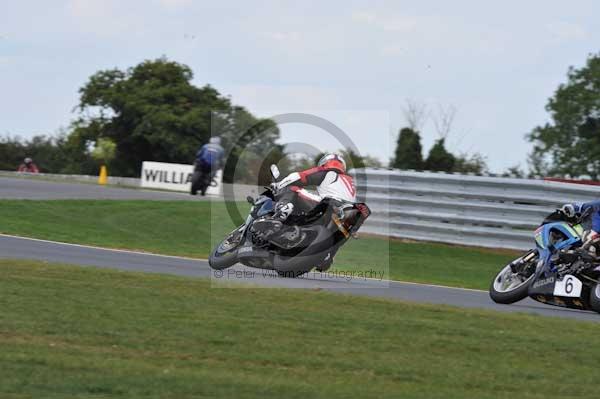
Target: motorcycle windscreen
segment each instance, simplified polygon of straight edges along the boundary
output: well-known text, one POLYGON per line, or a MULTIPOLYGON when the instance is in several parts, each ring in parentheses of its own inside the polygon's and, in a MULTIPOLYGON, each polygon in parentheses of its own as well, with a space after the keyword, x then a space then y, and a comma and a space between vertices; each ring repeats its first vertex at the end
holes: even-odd
POLYGON ((538 246, 543 249, 549 248, 552 243, 555 249, 561 249, 572 245, 581 244, 581 226, 572 226, 565 222, 555 222, 540 226, 535 233, 535 239, 538 246), (558 241, 554 241, 555 233, 563 238, 558 241))

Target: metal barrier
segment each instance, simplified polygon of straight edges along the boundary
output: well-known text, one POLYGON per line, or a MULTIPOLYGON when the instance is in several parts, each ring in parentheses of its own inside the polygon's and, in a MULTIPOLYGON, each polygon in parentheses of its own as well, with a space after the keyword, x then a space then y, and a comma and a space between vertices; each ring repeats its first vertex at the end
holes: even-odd
POLYGON ((365 169, 363 177, 358 179, 358 191, 366 194, 366 199, 373 212, 361 231, 368 233, 411 239, 496 248, 527 249, 533 246, 533 231, 545 216, 564 203, 587 201, 600 198, 600 187, 538 180, 461 175, 424 172, 373 169, 365 169))
MULTIPOLYGON (((376 169, 365 169, 358 172, 357 191, 365 198, 373 213, 362 228, 360 232, 410 239, 495 248, 528 249, 533 245, 533 231, 545 216, 563 203, 594 200, 600 198, 600 186, 571 184, 551 181, 461 175, 438 173, 376 169)), ((58 180, 95 182, 97 176, 59 175, 47 175, 39 174, 26 177, 58 180)), ((242 201, 247 195, 256 195, 261 191, 258 187, 234 184, 234 198, 226 199, 242 201)), ((109 177, 109 184, 139 187, 139 178, 129 178, 109 177)), ((23 176, 15 172, 0 172, 0 176, 23 176)))

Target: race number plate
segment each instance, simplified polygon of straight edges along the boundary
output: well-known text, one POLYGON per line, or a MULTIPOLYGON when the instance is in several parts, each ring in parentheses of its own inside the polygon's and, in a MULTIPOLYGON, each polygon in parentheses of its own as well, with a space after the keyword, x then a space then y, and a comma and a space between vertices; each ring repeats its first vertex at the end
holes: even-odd
POLYGON ((574 276, 570 275, 565 275, 561 281, 556 281, 554 288, 554 295, 564 297, 575 297, 579 298, 581 295, 582 287, 582 283, 579 279, 574 276))

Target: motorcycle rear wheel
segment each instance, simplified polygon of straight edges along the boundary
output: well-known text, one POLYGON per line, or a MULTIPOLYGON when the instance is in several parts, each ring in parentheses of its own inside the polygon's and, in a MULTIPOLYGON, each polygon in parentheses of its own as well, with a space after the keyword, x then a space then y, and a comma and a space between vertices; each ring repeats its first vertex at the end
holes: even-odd
POLYGON ((191 183, 191 190, 190 194, 193 195, 197 195, 197 192, 199 188, 199 184, 201 177, 201 173, 197 171, 195 171, 192 176, 191 183))

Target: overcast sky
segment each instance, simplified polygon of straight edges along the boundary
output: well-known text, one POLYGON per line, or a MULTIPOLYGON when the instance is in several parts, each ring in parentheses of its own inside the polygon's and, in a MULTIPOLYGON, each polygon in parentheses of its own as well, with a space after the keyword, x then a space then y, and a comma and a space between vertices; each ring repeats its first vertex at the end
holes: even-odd
MULTIPOLYGON (((93 0, 15 1, 1 0, 0 25, 0 132, 27 137, 42 133, 54 133, 74 119, 72 111, 78 100, 77 89, 97 70, 116 67, 125 68, 161 56, 189 65, 195 73, 195 85, 209 84, 262 117, 281 112, 314 112, 345 128, 361 151, 385 159, 390 158, 395 131, 404 124, 402 112, 406 99, 428 104, 431 109, 452 104, 458 111, 448 145, 451 150, 483 153, 495 172, 520 162, 523 167, 530 146, 523 138, 530 129, 548 120, 544 105, 559 83, 563 82, 569 65, 582 66, 589 53, 600 51, 600 2, 590 0, 566 1, 425 1, 220 1, 164 0, 133 1, 93 0)), ((284 125, 282 141, 307 141, 321 147, 334 146, 313 128, 284 125)), ((438 136, 431 121, 422 130, 426 150, 438 136)))

